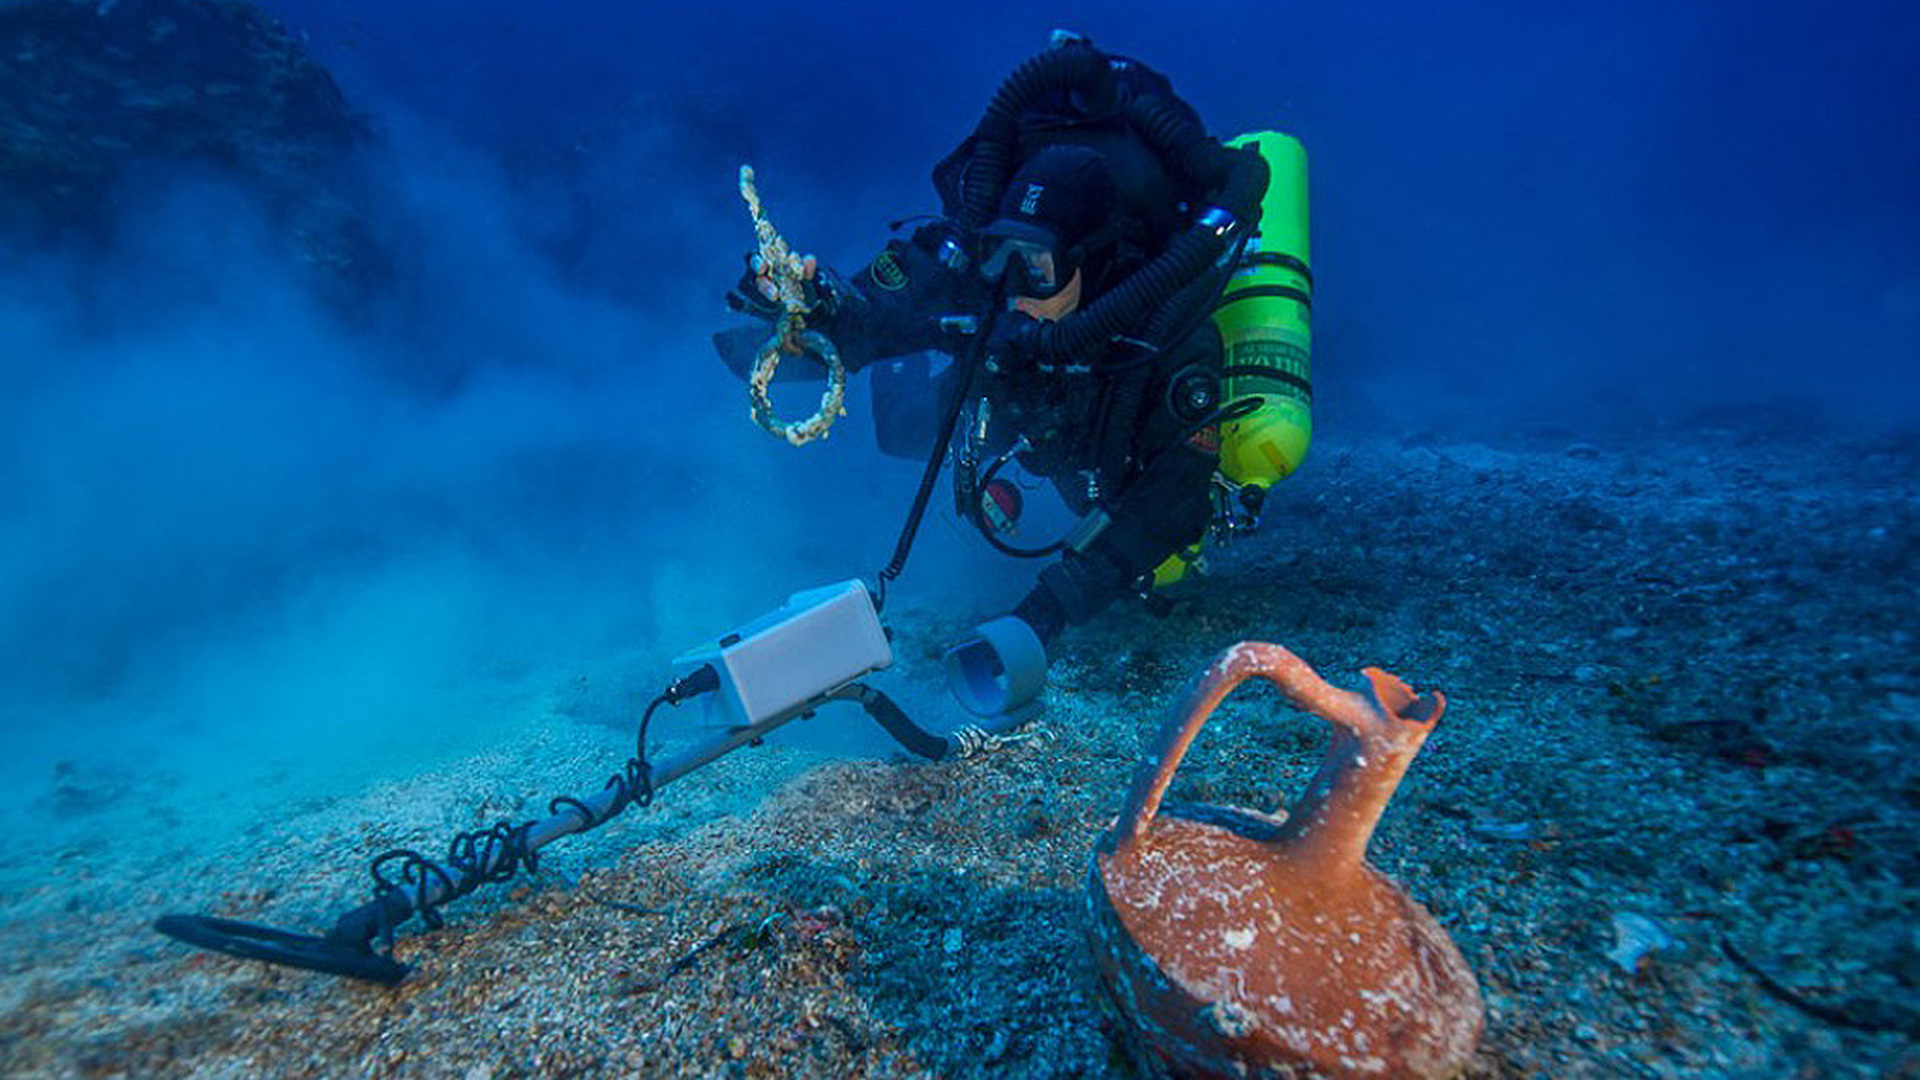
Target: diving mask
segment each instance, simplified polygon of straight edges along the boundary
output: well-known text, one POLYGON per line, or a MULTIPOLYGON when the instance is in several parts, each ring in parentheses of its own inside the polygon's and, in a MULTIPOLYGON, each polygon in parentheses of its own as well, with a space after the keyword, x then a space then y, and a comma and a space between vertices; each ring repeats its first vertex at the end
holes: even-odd
POLYGON ((1031 239, 1009 237, 992 241, 980 266, 980 272, 990 282, 1005 282, 1009 294, 1040 299, 1052 298, 1065 288, 1073 274, 1073 267, 1065 266, 1052 245, 1031 239))

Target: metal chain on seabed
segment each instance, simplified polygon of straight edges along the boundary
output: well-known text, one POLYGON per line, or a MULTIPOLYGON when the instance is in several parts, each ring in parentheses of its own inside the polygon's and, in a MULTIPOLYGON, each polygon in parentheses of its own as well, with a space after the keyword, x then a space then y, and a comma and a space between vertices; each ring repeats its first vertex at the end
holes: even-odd
POLYGON ((835 347, 823 334, 805 329, 804 319, 810 310, 805 293, 804 262, 778 233, 766 215, 757 189, 752 166, 741 166, 738 186, 754 222, 760 266, 775 284, 783 311, 774 331, 757 356, 749 381, 752 418, 764 429, 796 446, 827 436, 834 421, 845 414, 846 372, 835 347), (782 354, 812 354, 828 368, 828 384, 815 415, 792 424, 774 418, 769 389, 782 354))

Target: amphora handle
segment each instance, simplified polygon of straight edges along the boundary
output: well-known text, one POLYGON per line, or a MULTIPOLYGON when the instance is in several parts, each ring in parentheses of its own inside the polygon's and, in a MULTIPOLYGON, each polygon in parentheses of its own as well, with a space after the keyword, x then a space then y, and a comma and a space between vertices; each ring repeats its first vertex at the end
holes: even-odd
POLYGON ((1268 680, 1295 706, 1336 725, 1335 742, 1305 801, 1323 805, 1345 761, 1354 760, 1376 771, 1370 782, 1349 786, 1364 805, 1353 808, 1370 817, 1359 825, 1355 857, 1362 854, 1373 824, 1408 763, 1440 716, 1446 702, 1440 693, 1417 694, 1397 677, 1377 668, 1364 669, 1370 693, 1347 692, 1328 683, 1295 654, 1280 645, 1244 641, 1229 648, 1214 659, 1189 688, 1181 705, 1169 714, 1160 731, 1158 752, 1144 761, 1133 782, 1113 833, 1115 857, 1126 859, 1156 815, 1165 792, 1189 746, 1221 701, 1244 681, 1257 676, 1268 680), (1381 751, 1372 762, 1353 753, 1365 745, 1381 751))

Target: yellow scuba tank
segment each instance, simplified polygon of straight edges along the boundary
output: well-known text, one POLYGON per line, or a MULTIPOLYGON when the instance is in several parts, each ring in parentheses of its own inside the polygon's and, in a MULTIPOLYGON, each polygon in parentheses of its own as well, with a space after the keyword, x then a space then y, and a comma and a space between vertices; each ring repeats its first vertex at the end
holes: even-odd
POLYGON ((1225 376, 1221 400, 1228 403, 1258 396, 1262 404, 1250 414, 1222 425, 1220 470, 1231 482, 1260 489, 1260 494, 1300 466, 1311 438, 1310 323, 1312 276, 1309 264, 1308 194, 1305 149, 1296 137, 1265 130, 1231 140, 1232 147, 1255 146, 1269 165, 1270 177, 1259 226, 1249 241, 1213 315, 1225 343, 1225 376))
MULTIPOLYGON (((1300 467, 1311 439, 1310 320, 1312 277, 1309 262, 1306 150, 1295 137, 1271 131, 1246 134, 1228 143, 1233 146, 1255 145, 1269 166, 1270 178, 1258 229, 1248 243, 1213 315, 1225 345, 1224 403, 1257 396, 1262 404, 1248 415, 1221 425, 1220 472, 1234 483, 1254 490, 1252 505, 1256 507, 1265 490, 1300 467)), ((1201 558, 1200 544, 1170 555, 1152 574, 1155 589, 1180 581, 1201 558)))

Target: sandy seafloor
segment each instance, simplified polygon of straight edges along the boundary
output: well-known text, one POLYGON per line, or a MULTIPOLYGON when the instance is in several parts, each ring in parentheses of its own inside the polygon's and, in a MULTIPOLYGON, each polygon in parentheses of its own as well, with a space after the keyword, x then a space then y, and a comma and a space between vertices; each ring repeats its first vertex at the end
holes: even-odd
MULTIPOLYGON (((664 791, 655 806, 549 849, 539 873, 460 903, 443 931, 406 933, 397 950, 417 971, 396 990, 195 953, 146 928, 159 911, 204 911, 316 932, 367 897, 366 858, 396 843, 438 849, 453 830, 541 815, 550 795, 588 792, 629 753, 629 728, 605 669, 498 696, 498 734, 484 753, 446 756, 401 779, 273 804, 267 790, 230 829, 207 828, 221 800, 170 785, 165 760, 125 773, 79 761, 28 783, 32 818, 9 823, 0 872, 0 1074, 20 1077, 1127 1076, 1099 1011, 1080 929, 1086 861, 1161 710, 1211 654, 1240 638, 1282 642, 1343 686, 1376 663, 1452 702, 1374 839, 1372 858, 1440 916, 1479 976, 1491 1014, 1474 1075, 1544 1077, 1920 1077, 1920 607, 1920 437, 1808 435, 1798 419, 1757 414, 1613 441, 1543 427, 1468 441, 1412 430, 1387 440, 1324 442, 1276 501, 1264 535, 1217 553, 1188 610, 1165 620, 1131 608, 1071 635, 1056 668, 1042 737, 978 759, 935 764, 848 749, 858 717, 809 720, 827 734, 744 750, 664 791), (1619 935, 1634 926, 1664 943, 1630 956, 1619 935)), ((1268 808, 1297 788, 1316 762, 1324 727, 1252 687, 1231 698, 1187 757, 1174 797, 1268 808)), ((910 572, 890 613, 904 660, 887 685, 922 703, 937 697, 932 656, 976 615, 914 608, 910 572)))

